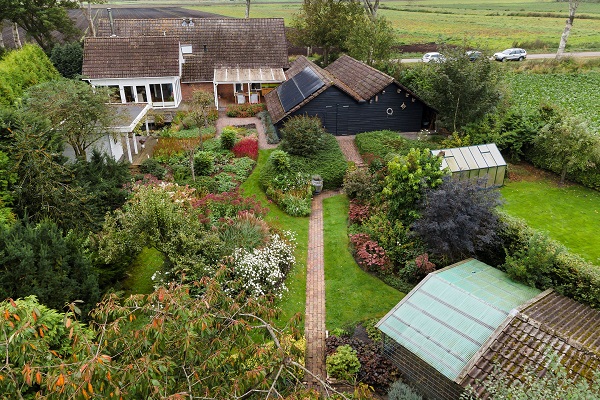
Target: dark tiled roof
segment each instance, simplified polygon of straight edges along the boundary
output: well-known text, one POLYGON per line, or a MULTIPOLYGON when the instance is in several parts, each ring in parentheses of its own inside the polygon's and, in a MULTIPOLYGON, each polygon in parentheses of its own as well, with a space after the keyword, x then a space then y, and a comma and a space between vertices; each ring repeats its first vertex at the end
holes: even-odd
POLYGON ((479 394, 484 394, 484 388, 476 381, 485 379, 493 370, 495 365, 511 378, 517 380, 526 369, 532 369, 543 375, 545 351, 550 350, 558 354, 560 361, 572 376, 578 376, 591 381, 595 372, 600 368, 600 310, 596 310, 575 301, 559 295, 553 292, 549 293, 544 292, 529 305, 515 314, 502 329, 488 341, 461 382, 463 386, 469 384, 475 388, 479 394))
MULTIPOLYGON (((288 66, 287 51, 283 19, 275 18, 244 19, 224 18, 206 18, 192 19, 193 24, 186 23, 184 27, 182 18, 164 18, 160 19, 114 19, 114 35, 121 37, 132 37, 161 35, 178 38, 181 44, 192 44, 192 54, 184 55, 185 61, 182 82, 212 81, 214 68, 228 67, 237 68, 284 68, 288 66)), ((111 36, 111 28, 108 19, 100 19, 98 23, 98 36, 111 36)))
POLYGON ((391 83, 395 80, 392 77, 353 58, 346 55, 343 55, 324 69, 329 72, 363 99, 367 100, 379 93, 391 83))
POLYGON ((154 37, 106 37, 86 38, 84 48, 84 59, 82 73, 86 78, 124 78, 147 77, 179 76, 179 42, 176 37, 160 36, 154 37))

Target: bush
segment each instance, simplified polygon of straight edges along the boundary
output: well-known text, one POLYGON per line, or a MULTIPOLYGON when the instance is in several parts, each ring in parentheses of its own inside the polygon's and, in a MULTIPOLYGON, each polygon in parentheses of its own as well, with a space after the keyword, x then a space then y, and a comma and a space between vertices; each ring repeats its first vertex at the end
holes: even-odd
POLYGON ((281 131, 283 139, 281 144, 281 148, 291 154, 306 157, 310 156, 318 152, 321 146, 321 139, 325 133, 325 131, 322 126, 321 120, 317 117, 299 116, 295 116, 286 121, 281 131))
POLYGON ((361 340, 347 336, 342 337, 334 336, 329 336, 326 340, 326 350, 327 356, 335 353, 337 348, 344 345, 349 345, 356 353, 360 365, 360 369, 358 373, 358 381, 372 387, 380 394, 385 394, 389 386, 397 379, 399 374, 397 368, 387 359, 381 355, 379 345, 375 343, 366 343, 361 340))
POLYGON ((233 249, 240 249, 251 250, 263 246, 267 242, 269 231, 269 227, 266 222, 252 213, 247 211, 242 211, 234 218, 227 218, 219 227, 219 235, 224 244, 227 253, 233 253, 233 249))
POLYGON ((235 156, 239 158, 242 157, 248 157, 254 160, 258 160, 258 140, 253 138, 244 138, 235 144, 231 149, 235 156))
POLYGON ((311 199, 299 197, 292 194, 284 194, 278 203, 278 204, 286 214, 296 217, 302 217, 309 216, 311 211, 311 199))
POLYGON ((377 183, 377 180, 373 174, 368 170, 362 168, 349 170, 344 178, 343 188, 349 199, 356 199, 365 202, 373 201, 375 196, 381 189, 377 183))
POLYGON ((349 205, 349 209, 348 214, 349 222, 353 224, 361 224, 366 221, 370 217, 371 211, 370 206, 365 204, 360 203, 355 200, 351 200, 349 205))
POLYGON ((388 400, 423 400, 422 396, 420 395, 409 386, 401 381, 399 380, 392 384, 388 393, 388 400))
POLYGON ((227 106, 226 113, 227 117, 237 118, 241 118, 252 117, 256 116, 261 112, 265 111, 266 106, 262 103, 254 104, 248 103, 244 103, 246 104, 232 105, 227 106))
POLYGON ((344 345, 337 347, 335 353, 327 356, 326 361, 327 372, 332 378, 343 380, 350 382, 354 382, 357 374, 360 369, 361 365, 359 361, 355 350, 349 345, 344 345))
POLYGON ((221 144, 222 148, 227 150, 231 150, 235 144, 237 136, 237 132, 235 128, 231 127, 224 127, 221 133, 221 144))
POLYGON ((215 157, 214 153, 206 151, 199 151, 194 156, 194 171, 196 175, 201 176, 209 176, 214 170, 214 163, 215 157))
POLYGON ((223 218, 236 218, 240 212, 249 212, 261 218, 265 216, 269 209, 262 207, 261 203, 254 197, 245 197, 237 190, 232 192, 216 194, 210 194, 192 202, 193 207, 197 209, 199 214, 204 216, 210 220, 205 222, 214 224, 223 218))
POLYGON ((370 238, 368 234, 361 233, 350 235, 350 241, 352 245, 354 254, 358 264, 367 272, 389 273, 391 268, 391 263, 384 249, 375 241, 370 238))
POLYGON ((257 117, 261 120, 267 140, 267 143, 272 144, 276 144, 280 142, 280 138, 269 114, 268 111, 263 111, 259 113, 258 112, 257 117))
POLYGON ((355 142, 360 153, 366 161, 372 162, 373 159, 386 159, 390 153, 401 155, 407 155, 411 148, 421 149, 428 148, 434 148, 433 144, 404 138, 397 132, 386 130, 361 133, 356 135, 355 142))
POLYGON ((140 164, 140 171, 144 174, 150 174, 154 176, 159 179, 163 179, 167 172, 166 168, 161 165, 155 158, 149 158, 145 160, 140 164))
POLYGON ((235 175, 235 180, 241 181, 247 178, 251 174, 252 170, 256 163, 253 159, 246 157, 238 158, 231 159, 229 163, 223 166, 222 170, 227 173, 231 173, 235 175))

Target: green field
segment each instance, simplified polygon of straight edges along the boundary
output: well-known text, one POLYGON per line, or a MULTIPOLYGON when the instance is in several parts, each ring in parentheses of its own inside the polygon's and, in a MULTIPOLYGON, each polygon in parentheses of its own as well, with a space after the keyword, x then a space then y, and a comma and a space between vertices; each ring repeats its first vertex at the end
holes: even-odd
MULTIPOLYGON (((446 43, 459 44, 466 40, 483 49, 487 49, 491 52, 515 45, 524 47, 531 52, 554 51, 558 45, 568 11, 568 2, 544 1, 520 1, 516 0, 501 2, 467 0, 456 3, 445 0, 424 0, 420 1, 408 0, 382 1, 379 12, 391 21, 398 35, 398 44, 435 43, 446 43)), ((576 14, 576 21, 570 35, 567 51, 600 50, 600 3, 581 3, 576 14)), ((294 1, 274 0, 269 2, 252 2, 250 17, 283 17, 289 26, 302 1, 294 1)), ((233 17, 244 17, 245 3, 238 0, 226 2, 217 1, 184 2, 185 7, 233 17)))
POLYGON ((589 120, 591 128, 600 132, 600 71, 591 71, 586 73, 572 74, 536 74, 526 73, 506 74, 512 94, 512 100, 519 106, 529 109, 537 109, 542 101, 558 105, 589 120))
MULTIPOLYGON (((506 201, 503 208, 510 214, 523 219, 532 227, 538 230, 546 232, 551 238, 563 244, 572 252, 595 264, 600 266, 600 247, 597 240, 600 223, 600 193, 577 185, 560 186, 553 180, 529 174, 525 171, 520 171, 528 176, 524 179, 509 183, 501 189, 502 194, 506 201)), ((513 171, 520 167, 510 166, 513 171)))

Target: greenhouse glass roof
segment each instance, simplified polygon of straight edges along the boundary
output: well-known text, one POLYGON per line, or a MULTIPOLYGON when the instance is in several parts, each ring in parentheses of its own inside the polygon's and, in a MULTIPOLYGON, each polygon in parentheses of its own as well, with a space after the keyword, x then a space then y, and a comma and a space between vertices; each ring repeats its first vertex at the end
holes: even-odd
POLYGON ((455 380, 463 369, 491 335, 503 322, 512 310, 534 298, 540 291, 512 281, 505 273, 477 260, 470 259, 430 274, 376 325, 382 332, 431 365, 451 380, 455 380))

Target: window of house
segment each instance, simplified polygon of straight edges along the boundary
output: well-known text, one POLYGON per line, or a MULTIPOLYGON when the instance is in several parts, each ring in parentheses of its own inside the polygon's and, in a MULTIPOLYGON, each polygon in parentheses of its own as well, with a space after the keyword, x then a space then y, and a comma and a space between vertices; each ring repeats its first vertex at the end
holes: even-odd
POLYGON ((173 102, 174 100, 173 85, 169 83, 167 84, 161 84, 162 93, 164 102, 173 102))
POLYGON ((114 86, 115 85, 110 85, 112 86, 107 86, 107 87, 109 91, 109 102, 112 103, 119 103, 123 102, 121 100, 120 89, 118 85, 114 86))
POLYGON ((140 103, 147 103, 148 101, 148 99, 145 86, 136 86, 137 96, 137 101, 140 103))
POLYGON ((149 87, 151 96, 151 100, 153 103, 157 102, 163 102, 162 96, 161 85, 159 84, 150 84, 149 87))
POLYGON ((243 92, 243 84, 241 83, 235 83, 235 92, 243 92))
POLYGON ((251 83, 251 90, 257 91, 261 89, 261 83, 251 83))
POLYGON ((181 47, 182 54, 191 54, 193 49, 191 44, 182 44, 181 47))
POLYGON ((126 103, 131 103, 135 102, 135 100, 134 87, 130 86, 124 86, 123 88, 125 100, 126 103))

